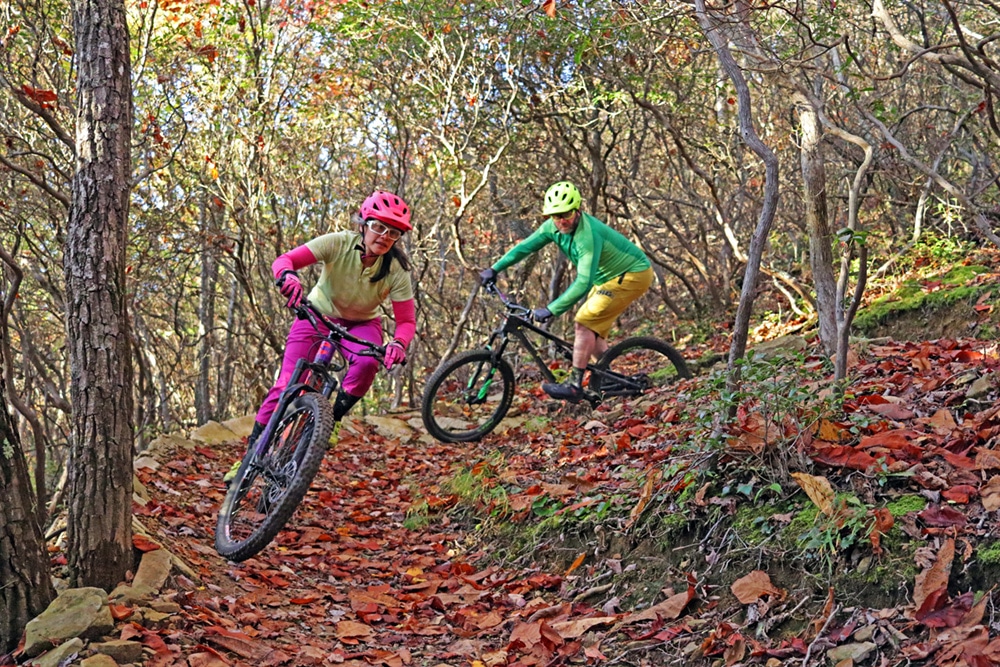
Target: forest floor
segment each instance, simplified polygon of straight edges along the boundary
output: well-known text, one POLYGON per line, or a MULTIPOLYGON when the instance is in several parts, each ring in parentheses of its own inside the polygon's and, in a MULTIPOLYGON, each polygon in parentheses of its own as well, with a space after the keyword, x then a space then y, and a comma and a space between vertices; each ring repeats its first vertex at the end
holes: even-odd
MULTIPOLYGON (((123 635, 141 639, 157 652, 150 665, 350 665, 490 667, 501 665, 810 665, 1000 665, 1000 621, 994 584, 1000 574, 1000 366, 994 308, 1000 285, 1000 258, 982 251, 948 270, 918 264, 905 276, 873 285, 863 338, 854 343, 847 386, 835 387, 830 366, 809 340, 788 345, 791 353, 755 356, 744 368, 744 389, 734 427, 713 437, 713 418, 724 407, 720 377, 705 371, 641 400, 586 409, 550 402, 535 383, 521 384, 510 419, 480 443, 445 445, 428 438, 416 413, 349 418, 298 512, 274 544, 243 564, 227 562, 212 549, 215 514, 225 494, 219 478, 243 445, 182 442, 139 475, 152 499, 135 511, 151 535, 187 563, 199 579, 176 575, 164 595, 184 609, 168 625, 152 628, 123 624, 123 635)), ((726 336, 714 335, 684 349, 691 360, 726 353, 726 336)), ((774 320, 755 329, 756 338, 772 338, 801 327, 801 322, 774 320)))

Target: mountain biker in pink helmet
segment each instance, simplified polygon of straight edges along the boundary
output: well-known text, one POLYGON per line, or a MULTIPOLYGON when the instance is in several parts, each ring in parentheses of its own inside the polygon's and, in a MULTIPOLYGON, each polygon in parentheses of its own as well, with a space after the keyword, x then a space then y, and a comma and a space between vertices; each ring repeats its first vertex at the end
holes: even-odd
MULTIPOLYGON (((366 198, 352 218, 356 229, 325 234, 279 256, 271 265, 275 281, 290 308, 300 305, 304 291, 297 270, 318 263, 322 264, 319 279, 308 294, 308 299, 316 308, 357 337, 378 344, 383 342, 382 323, 377 310, 387 297, 391 300, 395 323, 394 336, 386 348, 384 363, 387 370, 405 360, 407 348, 416 331, 413 293, 409 275, 410 262, 399 242, 402 235, 412 229, 411 209, 401 197, 390 192, 377 190, 366 198)), ((252 444, 266 425, 299 359, 309 357, 326 329, 321 323, 319 334, 309 321, 296 319, 289 332, 280 373, 259 409, 247 443, 252 444)), ((334 419, 339 422, 370 388, 377 371, 378 361, 372 357, 354 354, 355 345, 344 340, 340 345, 349 367, 334 401, 334 419)), ((224 478, 227 483, 236 475, 240 464, 238 460, 224 478)))
POLYGON ((608 348, 607 337, 616 318, 633 302, 650 288, 654 275, 650 263, 643 251, 621 234, 581 209, 582 197, 576 186, 567 180, 551 185, 545 195, 543 213, 547 218, 535 232, 515 246, 489 268, 480 272, 480 281, 484 285, 495 281, 498 273, 522 260, 550 243, 555 243, 577 269, 577 276, 567 290, 545 307, 533 310, 534 320, 541 322, 569 310, 577 301, 587 296, 575 316, 575 332, 572 375, 564 383, 544 383, 541 388, 554 398, 577 403, 584 398, 583 379, 586 367, 592 356, 599 358, 608 348))

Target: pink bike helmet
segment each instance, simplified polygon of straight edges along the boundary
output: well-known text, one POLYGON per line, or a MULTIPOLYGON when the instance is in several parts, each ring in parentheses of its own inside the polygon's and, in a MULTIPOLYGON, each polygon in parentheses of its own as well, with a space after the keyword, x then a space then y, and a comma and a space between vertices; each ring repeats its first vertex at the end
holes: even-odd
POLYGON ((375 219, 403 231, 412 231, 411 218, 411 210, 407 203, 400 197, 387 191, 376 190, 362 202, 359 212, 362 220, 375 219))

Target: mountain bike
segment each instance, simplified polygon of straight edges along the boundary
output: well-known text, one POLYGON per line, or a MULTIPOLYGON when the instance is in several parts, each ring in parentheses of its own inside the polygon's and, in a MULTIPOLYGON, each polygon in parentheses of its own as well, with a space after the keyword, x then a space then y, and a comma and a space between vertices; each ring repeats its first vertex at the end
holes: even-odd
MULTIPOLYGON (((441 442, 465 442, 479 440, 496 428, 511 407, 516 381, 513 366, 504 356, 510 342, 518 343, 527 352, 546 382, 557 382, 540 351, 526 333, 536 334, 553 348, 553 356, 572 363, 573 344, 536 325, 531 316, 531 309, 513 301, 492 282, 484 288, 500 300, 506 311, 503 321, 492 333, 483 347, 457 354, 440 366, 427 381, 422 399, 421 416, 427 431, 441 442)), ((596 363, 588 364, 590 379, 584 398, 594 407, 610 397, 635 398, 676 378, 690 378, 691 373, 682 355, 665 341, 654 337, 639 336, 627 338, 608 349, 596 363)))
POLYGON ((320 341, 312 361, 299 359, 287 386, 281 394, 276 409, 256 441, 248 448, 236 476, 232 481, 218 514, 214 545, 218 553, 232 561, 241 562, 255 555, 271 542, 292 515, 306 493, 319 469, 334 430, 333 408, 329 399, 340 383, 334 374, 346 368, 347 361, 340 352, 340 341, 349 341, 361 347, 357 354, 384 359, 385 348, 354 336, 318 311, 307 300, 295 309, 297 317, 308 319, 318 332, 320 322, 330 330, 320 341))

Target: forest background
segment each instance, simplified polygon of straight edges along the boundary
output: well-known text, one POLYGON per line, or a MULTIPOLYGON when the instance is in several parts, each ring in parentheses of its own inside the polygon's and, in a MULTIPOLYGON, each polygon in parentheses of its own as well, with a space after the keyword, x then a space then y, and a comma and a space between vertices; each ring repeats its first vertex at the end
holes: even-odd
MULTIPOLYGON (((736 3, 712 8, 675 2, 311 2, 144 0, 125 4, 132 99, 130 205, 122 260, 132 401, 126 402, 138 452, 158 433, 254 411, 272 378, 289 320, 268 269, 275 256, 326 231, 346 229, 352 209, 375 187, 396 191, 413 206, 415 227, 404 243, 413 260, 419 334, 403 372, 380 376, 367 409, 417 403, 425 376, 451 351, 468 347, 492 324, 495 312, 471 301, 477 271, 538 225, 542 192, 555 180, 571 179, 585 192, 585 209, 634 239, 651 257, 658 280, 629 329, 669 336, 680 346, 708 338, 721 321, 739 333, 760 293, 756 323, 815 325, 828 354, 847 342, 853 300, 871 276, 888 277, 912 267, 915 247, 997 243, 996 95, 1000 90, 1000 68, 992 52, 1000 9, 991 2, 736 3)), ((75 427, 71 394, 74 311, 70 254, 83 247, 71 226, 80 138, 80 7, 56 0, 11 0, 0 8, 0 239, 4 269, 4 383, 32 469, 37 518, 42 525, 63 501, 75 427)), ((564 287, 570 272, 562 259, 549 253, 510 271, 509 282, 531 304, 544 304, 564 287)), ((109 277, 97 271, 74 285, 98 287, 109 277)))

